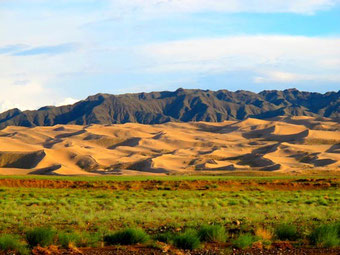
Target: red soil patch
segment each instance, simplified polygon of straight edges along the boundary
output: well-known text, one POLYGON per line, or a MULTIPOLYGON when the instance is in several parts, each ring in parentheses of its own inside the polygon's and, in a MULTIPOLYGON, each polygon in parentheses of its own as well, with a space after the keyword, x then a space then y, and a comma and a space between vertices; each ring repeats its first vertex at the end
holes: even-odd
POLYGON ((298 254, 311 255, 321 255, 325 254, 334 255, 340 255, 340 248, 308 248, 304 247, 298 248, 281 248, 275 247, 268 249, 248 249, 244 250, 232 249, 223 245, 212 245, 204 248, 199 249, 192 251, 185 251, 172 248, 172 249, 166 251, 161 249, 144 247, 142 246, 122 246, 116 247, 94 248, 87 248, 79 249, 79 252, 72 250, 60 250, 60 253, 52 253, 55 254, 64 254, 103 255, 159 255, 163 254, 180 255, 218 255, 222 254, 243 255, 256 255, 260 254, 267 255, 294 255, 298 254))
POLYGON ((71 189, 92 189, 115 190, 180 190, 210 190, 229 191, 252 190, 304 190, 327 189, 331 187, 339 187, 340 179, 336 178, 318 179, 277 180, 269 181, 265 180, 210 180, 174 181, 158 180, 136 181, 95 181, 91 182, 83 181, 53 180, 21 179, 10 179, 0 179, 0 187, 15 187, 38 188, 47 188, 60 189, 64 188, 71 189))

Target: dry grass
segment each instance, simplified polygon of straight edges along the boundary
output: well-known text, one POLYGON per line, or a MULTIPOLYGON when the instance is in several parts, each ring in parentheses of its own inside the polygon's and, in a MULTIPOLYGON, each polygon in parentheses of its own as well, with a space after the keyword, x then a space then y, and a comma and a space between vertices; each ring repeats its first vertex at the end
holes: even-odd
POLYGON ((255 231, 255 235, 263 240, 271 240, 273 237, 273 232, 270 230, 266 229, 262 227, 257 227, 255 231))

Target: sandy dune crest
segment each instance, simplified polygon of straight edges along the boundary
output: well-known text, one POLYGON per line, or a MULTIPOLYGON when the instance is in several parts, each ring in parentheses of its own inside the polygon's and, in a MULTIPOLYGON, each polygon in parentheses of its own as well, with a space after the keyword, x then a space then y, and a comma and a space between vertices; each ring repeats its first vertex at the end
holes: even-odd
POLYGON ((113 174, 117 175, 186 173, 208 171, 218 172, 240 170, 279 171, 295 172, 318 169, 323 170, 340 170, 340 124, 330 119, 306 117, 282 117, 272 120, 265 120, 249 119, 242 121, 228 121, 219 123, 203 122, 181 123, 172 122, 158 125, 144 125, 135 123, 111 125, 94 125, 84 126, 68 125, 62 126, 26 128, 22 127, 7 127, 0 131, 0 174, 9 175, 33 174, 76 175, 90 175, 113 174))

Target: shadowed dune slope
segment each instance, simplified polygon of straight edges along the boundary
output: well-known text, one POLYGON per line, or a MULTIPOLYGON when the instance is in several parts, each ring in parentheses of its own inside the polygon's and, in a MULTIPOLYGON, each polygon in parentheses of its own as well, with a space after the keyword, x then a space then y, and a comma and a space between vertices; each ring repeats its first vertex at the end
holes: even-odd
POLYGON ((0 131, 0 174, 14 174, 95 175, 111 174, 124 175, 146 174, 151 175, 161 175, 175 173, 190 173, 206 171, 213 172, 252 170, 265 171, 297 172, 317 169, 322 170, 340 170, 340 124, 331 119, 310 117, 281 117, 268 120, 248 119, 241 121, 228 121, 216 123, 206 122, 191 122, 185 123, 171 122, 163 124, 146 125, 133 123, 108 125, 60 125, 49 127, 35 127, 31 128, 10 126, 0 131))

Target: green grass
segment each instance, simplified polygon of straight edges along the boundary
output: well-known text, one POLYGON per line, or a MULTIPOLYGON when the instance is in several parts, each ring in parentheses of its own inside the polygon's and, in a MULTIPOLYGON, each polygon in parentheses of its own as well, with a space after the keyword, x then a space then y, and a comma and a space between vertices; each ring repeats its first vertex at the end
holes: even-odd
POLYGON ((240 249, 243 249, 251 247, 252 244, 256 241, 256 237, 249 233, 244 233, 246 234, 241 234, 238 238, 232 241, 233 246, 240 249))
POLYGON ((72 247, 70 246, 76 247, 80 246, 82 238, 78 233, 74 232, 60 232, 62 233, 58 233, 57 236, 58 243, 61 247, 66 248, 72 247))
MULTIPOLYGON (((225 241, 226 236, 235 237, 233 230, 237 229, 242 232, 255 233, 257 228, 271 229, 283 222, 289 222, 301 231, 303 238, 314 229, 316 223, 325 224, 338 221, 340 217, 340 191, 337 187, 321 190, 304 190, 300 191, 266 190, 260 188, 256 190, 226 191, 217 191, 210 188, 205 190, 111 190, 102 185, 102 189, 62 189, 18 188, 0 187, 0 235, 7 233, 22 235, 27 232, 27 226, 38 229, 45 226, 52 226, 57 236, 53 237, 53 242, 63 247, 67 247, 71 244, 79 247, 86 246, 97 246, 103 240, 103 236, 128 227, 140 228, 154 235, 154 239, 168 243, 190 240, 190 234, 180 234, 181 238, 173 237, 179 229, 194 229, 198 231, 197 237, 203 242, 221 242, 225 241), (164 234, 158 234, 160 229, 168 232, 164 234)), ((232 176, 207 176, 125 177, 69 177, 30 176, 26 177, 5 177, 23 179, 45 179, 79 181, 87 181, 91 185, 95 185, 95 181, 107 181, 107 185, 114 186, 114 181, 136 181, 159 180, 182 181, 186 182, 198 180, 239 180, 244 179, 251 182, 255 182, 263 180, 272 181, 279 179, 299 179, 304 177, 254 177, 232 176)), ((334 236, 315 234, 314 243, 320 246, 334 246, 334 236), (327 241, 322 241, 319 236, 326 236, 327 241)), ((277 238, 284 240, 296 240, 290 228, 279 226, 275 232, 277 238)), ((29 242, 31 246, 44 241, 44 237, 39 241, 39 231, 32 235, 29 242)), ((241 237, 239 243, 246 243, 248 237, 241 237)), ((214 182, 210 182, 209 187, 213 187, 214 182)))
POLYGON ((309 237, 311 244, 315 245, 319 247, 324 247, 328 248, 332 247, 336 247, 340 246, 340 223, 336 224, 328 224, 322 225, 318 227, 313 230, 309 237))
POLYGON ((22 243, 19 238, 19 237, 13 235, 7 234, 0 236, 0 251, 7 252, 16 252, 22 255, 24 255, 29 254, 28 250, 22 243))
POLYGON ((200 239, 198 236, 196 231, 192 230, 187 230, 186 232, 175 235, 173 239, 173 243, 175 247, 182 249, 188 250, 192 250, 197 249, 200 245, 200 239))
POLYGON ((30 230, 26 232, 26 240, 30 247, 34 247, 39 245, 43 247, 53 244, 54 240, 56 234, 55 231, 50 228, 44 227, 39 227, 30 230))
POLYGON ((225 242, 226 240, 227 235, 224 227, 220 225, 204 225, 202 226, 201 226, 198 232, 198 235, 201 241, 208 242, 225 242))
POLYGON ((297 229, 295 225, 289 224, 284 223, 279 225, 275 228, 275 233, 278 239, 284 241, 288 240, 290 241, 294 241, 298 239, 299 238, 299 234, 297 229))
POLYGON ((144 243, 150 239, 149 235, 144 232, 144 231, 140 229, 126 228, 128 229, 121 230, 116 232, 112 234, 105 235, 104 238, 104 242, 109 245, 115 245, 119 244, 124 245, 128 245, 140 243, 144 243))
POLYGON ((254 226, 261 225, 270 227, 281 222, 292 222, 296 225, 311 228, 315 222, 326 223, 340 218, 340 193, 339 189, 296 191, 243 191, 183 190, 166 191, 158 190, 121 191, 117 190, 51 189, 27 188, 4 188, 0 193, 0 214, 1 218, 0 233, 9 233, 20 234, 26 230, 28 221, 31 227, 51 226, 59 231, 71 229, 75 231, 95 233, 102 231, 113 231, 130 226, 137 226, 144 229, 156 229, 161 226, 165 226, 170 229, 178 227, 197 227, 210 223, 222 225, 227 229, 233 226, 232 222, 238 221, 247 226, 254 226), (319 199, 327 199, 327 205, 320 205, 319 199), (307 205, 305 201, 311 201, 307 205))
POLYGON ((164 233, 160 233, 156 234, 153 238, 154 240, 159 241, 165 243, 171 243, 173 239, 174 235, 174 234, 170 232, 166 232, 164 233))

